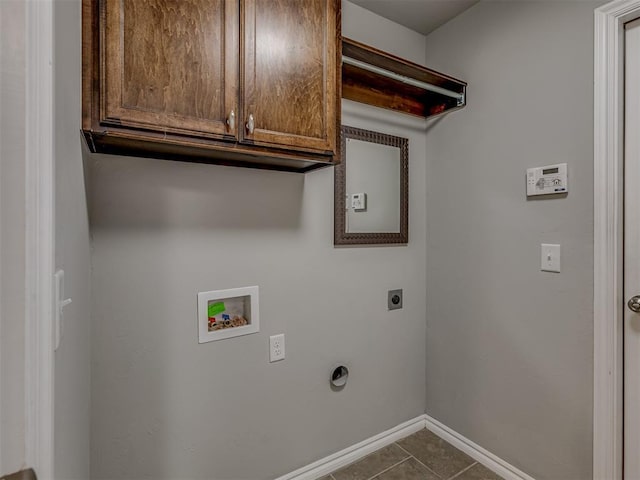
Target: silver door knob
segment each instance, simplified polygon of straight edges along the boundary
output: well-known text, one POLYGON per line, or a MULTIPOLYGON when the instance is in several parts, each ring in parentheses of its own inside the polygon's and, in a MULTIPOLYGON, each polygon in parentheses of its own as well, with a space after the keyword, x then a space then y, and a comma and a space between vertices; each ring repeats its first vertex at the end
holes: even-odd
POLYGON ((635 295, 637 296, 634 296, 630 299, 629 300, 627 304, 630 310, 631 310, 637 313, 640 312, 640 295, 635 295))

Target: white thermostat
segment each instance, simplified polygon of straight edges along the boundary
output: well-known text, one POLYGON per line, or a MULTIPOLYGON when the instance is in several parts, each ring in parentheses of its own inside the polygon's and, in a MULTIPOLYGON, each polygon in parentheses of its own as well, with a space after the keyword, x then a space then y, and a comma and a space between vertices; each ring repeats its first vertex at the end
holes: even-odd
POLYGON ((366 211, 367 195, 366 193, 355 193, 351 195, 351 206, 354 211, 366 211))
POLYGON ((543 195, 568 193, 567 163, 558 164, 541 167, 527 169, 527 196, 543 195))

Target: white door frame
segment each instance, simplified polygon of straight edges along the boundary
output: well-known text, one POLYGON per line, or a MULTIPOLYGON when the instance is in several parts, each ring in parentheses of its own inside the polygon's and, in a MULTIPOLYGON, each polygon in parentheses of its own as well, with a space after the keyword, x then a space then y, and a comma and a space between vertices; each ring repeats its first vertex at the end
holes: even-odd
POLYGON ((34 468, 39 479, 54 479, 54 395, 53 280, 55 256, 54 244, 55 180, 53 141, 53 0, 29 0, 26 4, 26 104, 25 121, 26 155, 25 161, 26 191, 26 254, 25 275, 26 279, 25 326, 25 413, 26 429, 25 462, 27 467, 34 468))
POLYGON ((623 428, 623 285, 623 241, 624 93, 624 23, 640 17, 640 0, 617 0, 595 10, 594 101, 594 352, 593 477, 597 480, 616 480, 622 478, 623 428))

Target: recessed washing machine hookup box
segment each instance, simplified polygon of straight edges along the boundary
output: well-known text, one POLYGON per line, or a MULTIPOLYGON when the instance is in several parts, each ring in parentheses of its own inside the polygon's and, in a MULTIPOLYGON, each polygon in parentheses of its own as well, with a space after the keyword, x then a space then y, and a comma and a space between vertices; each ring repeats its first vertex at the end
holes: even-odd
POLYGON ((258 293, 258 286, 247 287, 204 292, 198 293, 198 320, 199 344, 259 332, 258 293))

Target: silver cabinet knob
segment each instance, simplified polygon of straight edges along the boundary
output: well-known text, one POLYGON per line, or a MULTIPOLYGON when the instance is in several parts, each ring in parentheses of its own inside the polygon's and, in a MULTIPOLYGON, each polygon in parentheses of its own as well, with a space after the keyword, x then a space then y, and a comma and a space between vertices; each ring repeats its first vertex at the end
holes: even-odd
POLYGON ((253 134, 255 125, 253 114, 250 114, 247 121, 246 128, 249 134, 253 134))
POLYGON ((236 118, 234 110, 231 110, 227 119, 226 122, 230 132, 233 132, 235 129, 235 124, 236 118))
POLYGON ((630 310, 631 310, 637 313, 640 312, 640 295, 635 295, 637 296, 634 296, 630 299, 629 300, 627 304, 630 310))

